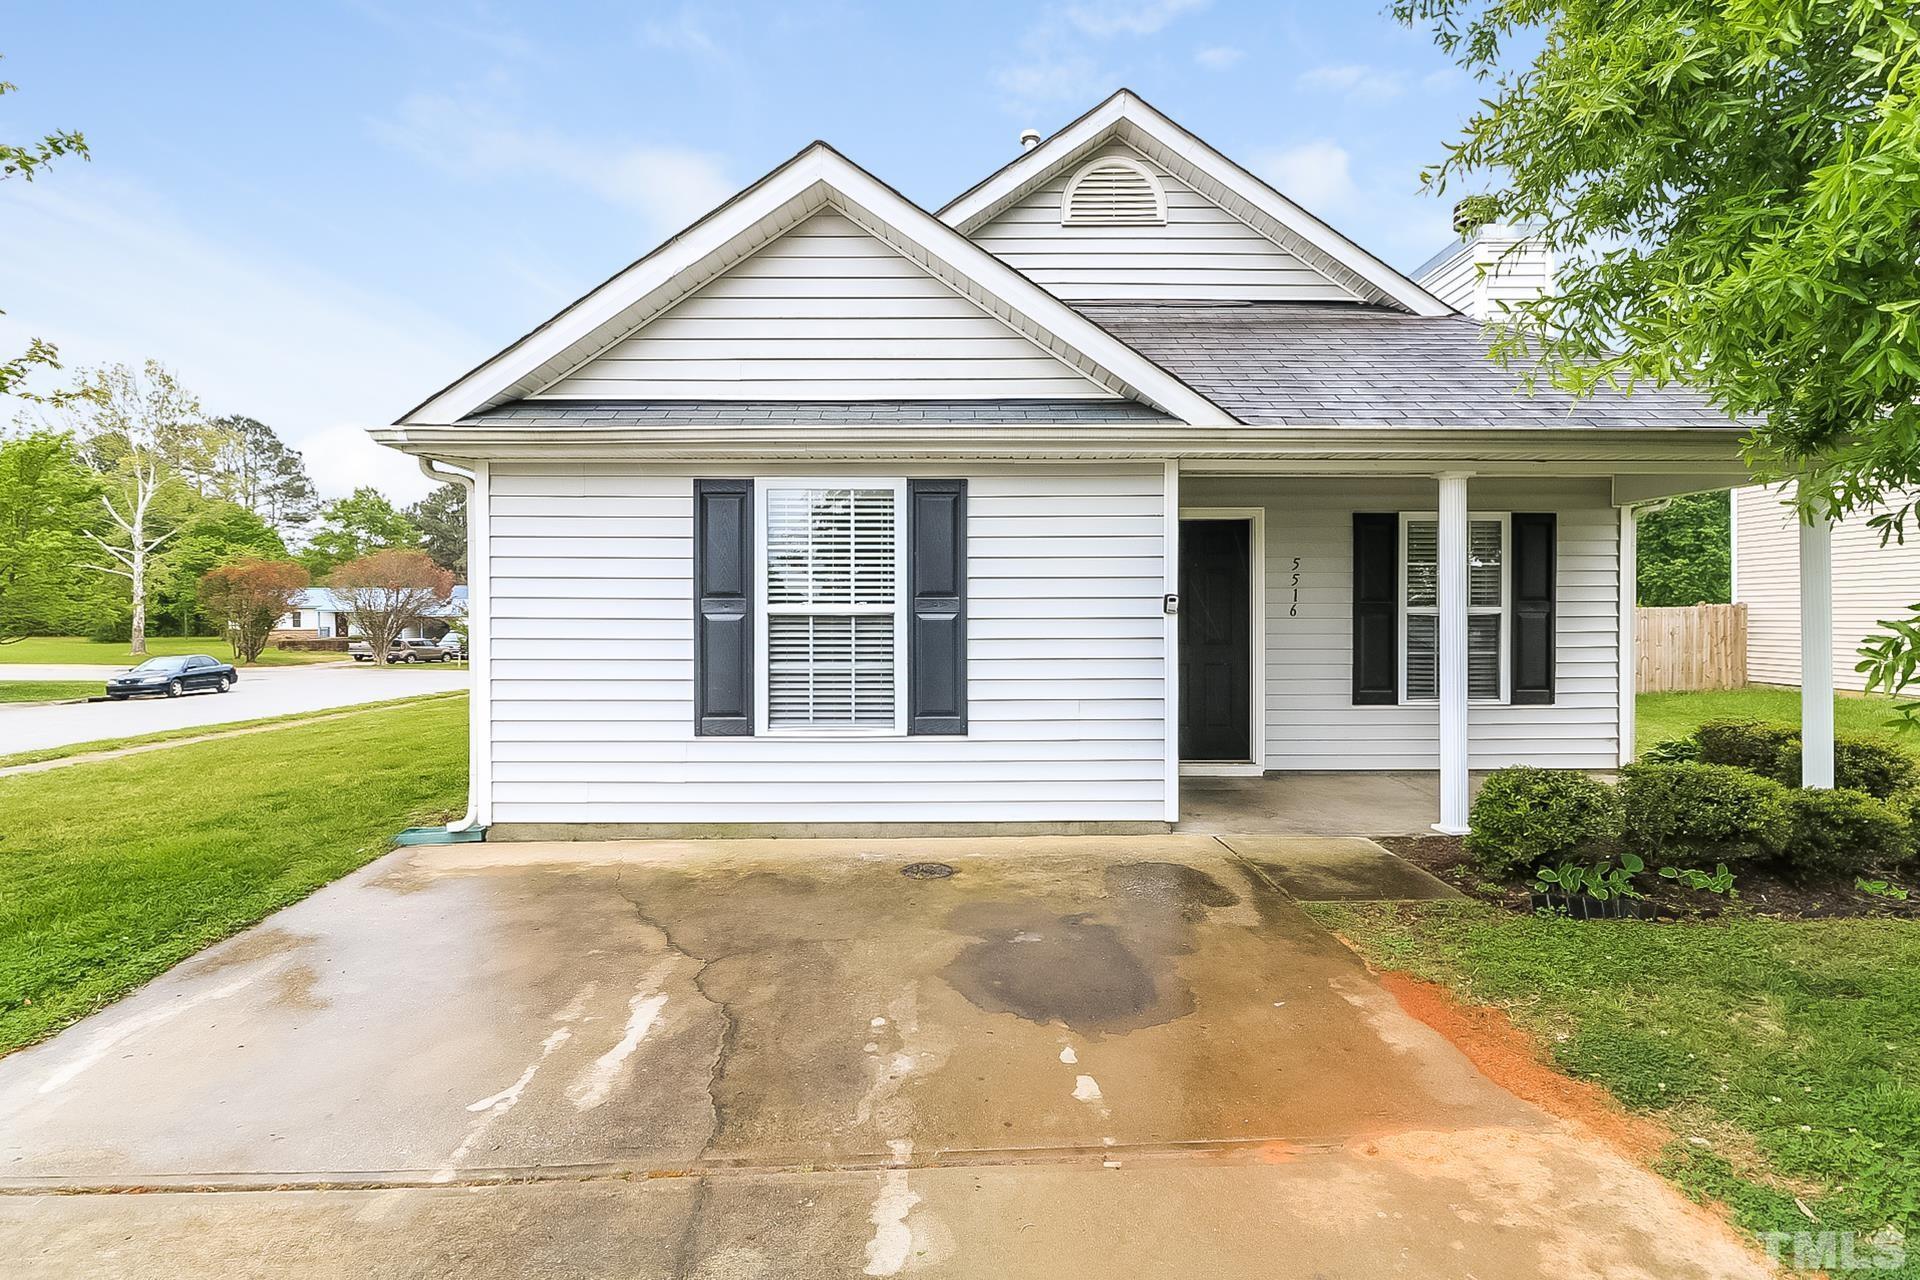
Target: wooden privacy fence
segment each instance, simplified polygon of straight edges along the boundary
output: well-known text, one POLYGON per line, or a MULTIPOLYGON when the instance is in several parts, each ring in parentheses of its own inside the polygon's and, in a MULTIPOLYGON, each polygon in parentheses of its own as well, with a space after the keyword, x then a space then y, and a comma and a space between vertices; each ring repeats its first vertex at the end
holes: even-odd
POLYGON ((1637 658, 1637 690, 1645 692, 1733 689, 1746 685, 1747 629, 1747 605, 1737 604, 1701 604, 1685 607, 1640 607, 1635 610, 1635 650, 1637 658))

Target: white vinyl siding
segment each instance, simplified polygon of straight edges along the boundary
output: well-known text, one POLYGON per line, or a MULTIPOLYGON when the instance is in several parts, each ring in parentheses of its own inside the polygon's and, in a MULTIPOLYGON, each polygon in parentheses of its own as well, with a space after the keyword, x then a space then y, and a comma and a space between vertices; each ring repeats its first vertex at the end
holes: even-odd
MULTIPOLYGON (((908 473, 968 478, 969 733, 964 737, 694 737, 693 728, 692 480, 696 475, 756 475, 756 501, 776 476, 818 474, 774 466, 658 466, 611 462, 494 464, 492 469, 493 673, 493 820, 498 823, 772 823, 1162 821, 1166 760, 1161 472, 1135 465, 919 466, 908 473)), ((875 484, 892 483, 903 471, 899 464, 870 471, 875 484)))
MULTIPOLYGON (((1437 704, 1352 705, 1352 517, 1355 512, 1431 512, 1436 499, 1433 481, 1338 478, 1242 478, 1186 476, 1180 492, 1183 506, 1266 507, 1267 607, 1265 738, 1269 770, 1433 770, 1438 762, 1437 704), (1300 559, 1297 607, 1291 584, 1295 556, 1300 559)), ((1473 511, 1553 511, 1558 514, 1556 689, 1553 705, 1472 705, 1469 714, 1470 767, 1479 769, 1521 764, 1606 770, 1618 765, 1618 516, 1605 479, 1475 480, 1469 483, 1473 511)))
POLYGON ((1453 252, 1425 269, 1417 281, 1441 300, 1477 320, 1498 320, 1505 314, 1503 305, 1533 300, 1553 286, 1555 265, 1552 253, 1537 241, 1523 241, 1509 228, 1491 227, 1477 232, 1472 240, 1460 243, 1453 252))
MULTIPOLYGON (((1734 600, 1747 604, 1747 678, 1758 683, 1797 685, 1801 682, 1798 519, 1778 487, 1751 486, 1733 491, 1735 564, 1734 600)), ((1909 606, 1920 602, 1920 536, 1910 519, 1906 544, 1881 545, 1879 533, 1868 525, 1874 511, 1859 513, 1837 524, 1832 532, 1833 600, 1833 650, 1831 658, 1836 688, 1861 690, 1865 679, 1855 668, 1860 643, 1876 631, 1879 620, 1909 617, 1909 606)))
POLYGON ((1162 186, 1166 207, 1164 224, 1112 225, 1063 225, 1063 203, 1072 174, 1063 173, 993 219, 973 235, 973 240, 1057 295, 1069 299, 1109 298, 1277 301, 1355 301, 1358 297, 1166 172, 1164 168, 1124 146, 1113 146, 1100 153, 1143 166, 1162 186))
POLYGON ((1111 398, 1111 394, 835 212, 811 217, 533 397, 727 400, 784 399, 843 400, 1009 398, 1111 398))

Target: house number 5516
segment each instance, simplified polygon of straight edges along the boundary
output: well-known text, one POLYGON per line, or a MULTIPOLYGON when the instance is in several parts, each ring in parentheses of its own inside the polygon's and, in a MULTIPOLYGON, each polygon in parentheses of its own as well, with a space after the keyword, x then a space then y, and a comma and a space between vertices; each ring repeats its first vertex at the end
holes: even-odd
POLYGON ((1289 611, 1289 617, 1297 617, 1299 605, 1299 586, 1301 574, 1301 557, 1293 556, 1291 566, 1290 577, 1291 601, 1289 611))

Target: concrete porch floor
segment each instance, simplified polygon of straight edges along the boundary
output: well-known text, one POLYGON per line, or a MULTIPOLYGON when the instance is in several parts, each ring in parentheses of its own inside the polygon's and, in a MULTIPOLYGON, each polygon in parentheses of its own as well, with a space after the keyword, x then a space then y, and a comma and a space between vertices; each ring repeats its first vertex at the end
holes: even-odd
MULTIPOLYGON (((1292 772, 1254 777, 1183 777, 1181 788, 1181 820, 1174 828, 1177 832, 1322 836, 1390 836, 1429 835, 1439 812, 1437 772, 1380 772, 1346 773, 1292 772)), ((1471 792, 1476 795, 1485 775, 1475 772, 1470 779, 1471 792)))

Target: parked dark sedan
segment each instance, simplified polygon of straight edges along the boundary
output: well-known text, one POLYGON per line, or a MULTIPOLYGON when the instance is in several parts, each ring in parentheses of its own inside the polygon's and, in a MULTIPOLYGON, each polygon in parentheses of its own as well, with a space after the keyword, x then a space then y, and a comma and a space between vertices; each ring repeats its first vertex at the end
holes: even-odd
POLYGON ((236 668, 205 654, 152 658, 129 671, 108 680, 106 686, 107 695, 115 701, 138 695, 161 695, 176 697, 188 692, 204 691, 227 692, 238 679, 236 668))

